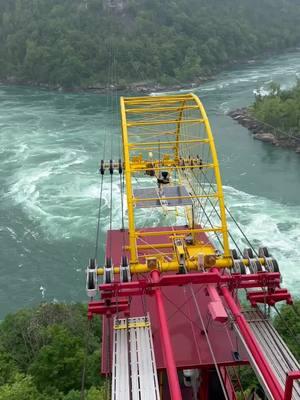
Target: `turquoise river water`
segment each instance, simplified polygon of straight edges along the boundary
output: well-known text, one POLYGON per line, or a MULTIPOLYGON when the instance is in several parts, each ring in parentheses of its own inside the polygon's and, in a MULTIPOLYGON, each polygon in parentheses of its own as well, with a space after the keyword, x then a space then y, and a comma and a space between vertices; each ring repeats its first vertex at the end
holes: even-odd
MULTIPOLYGON (((116 151, 119 134, 119 125, 112 117, 112 110, 107 104, 105 96, 85 93, 71 94, 13 86, 0 86, 0 244, 1 248, 0 269, 0 317, 21 307, 34 305, 42 301, 85 301, 85 269, 88 259, 94 254, 99 186, 98 164, 102 156, 104 135, 106 131, 113 135, 116 151)), ((210 117, 218 150, 227 204, 243 229, 256 247, 262 244, 267 245, 278 260, 283 274, 283 283, 297 297, 300 293, 300 156, 292 151, 274 147, 254 140, 248 132, 226 115, 226 111, 250 104, 254 100, 254 90, 267 90, 269 83, 274 80, 289 88, 300 75, 300 52, 294 52, 244 66, 221 74, 195 91, 202 99, 210 117)), ((120 227, 120 202, 117 194, 113 209, 114 227, 120 227)), ((101 228, 101 250, 103 255, 105 236, 109 223, 106 215, 101 228)), ((109 181, 104 187, 104 198, 107 205, 109 197, 109 181)), ((246 246, 242 239, 238 242, 242 248, 246 246)), ((239 233, 232 225, 233 233, 239 233)))

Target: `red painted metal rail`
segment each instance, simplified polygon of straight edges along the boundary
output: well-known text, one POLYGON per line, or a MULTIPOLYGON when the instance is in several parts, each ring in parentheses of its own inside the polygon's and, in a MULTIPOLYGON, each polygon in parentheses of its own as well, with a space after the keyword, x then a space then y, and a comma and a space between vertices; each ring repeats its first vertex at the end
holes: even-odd
POLYGON ((293 389, 293 385, 295 380, 299 380, 300 378, 300 371, 295 371, 287 374, 286 384, 284 396, 284 400, 290 400, 292 399, 293 389))
MULTIPOLYGON (((161 340, 163 344, 163 352, 165 360, 170 391, 171 396, 172 400, 182 400, 181 392, 179 383, 178 378, 177 370, 172 347, 170 335, 168 327, 168 322, 165 310, 161 291, 159 287, 157 287, 154 294, 156 301, 159 320, 160 326, 160 332, 161 340)), ((159 282, 160 278, 160 274, 157 270, 153 270, 151 274, 152 282, 159 282)))

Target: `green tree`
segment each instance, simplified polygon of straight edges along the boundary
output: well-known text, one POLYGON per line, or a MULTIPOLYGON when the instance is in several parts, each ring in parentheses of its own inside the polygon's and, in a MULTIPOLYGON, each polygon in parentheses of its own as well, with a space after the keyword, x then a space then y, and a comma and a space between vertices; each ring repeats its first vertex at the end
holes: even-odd
POLYGON ((0 386, 4 385, 4 384, 13 382, 18 371, 18 369, 16 365, 11 358, 11 355, 0 348, 0 386))
POLYGON ((0 386, 0 400, 54 400, 54 398, 50 399, 47 395, 39 393, 33 382, 32 378, 29 376, 17 375, 15 380, 12 384, 8 384, 0 386))
POLYGON ((21 310, 13 315, 8 315, 0 325, 0 385, 14 383, 16 373, 20 372, 30 374, 39 391, 44 393, 46 389, 48 394, 60 392, 66 393, 73 389, 80 389, 82 370, 86 351, 86 388, 102 386, 102 379, 99 374, 100 364, 100 358, 99 351, 100 347, 101 329, 100 323, 90 324, 88 330, 87 310, 85 305, 43 304, 41 306, 28 310, 21 310))
POLYGON ((69 88, 97 83, 105 84, 113 79, 115 83, 128 83, 140 81, 155 82, 177 82, 199 80, 238 60, 245 60, 257 55, 263 55, 269 51, 277 51, 298 45, 300 37, 300 4, 294 0, 208 0, 124 0, 121 8, 110 8, 107 0, 0 0, 0 79, 14 78, 21 82, 34 82, 62 86, 69 88))
POLYGON ((280 316, 277 315, 274 320, 274 325, 277 330, 283 338, 286 343, 298 360, 300 362, 300 300, 297 300, 294 304, 294 309, 288 305, 283 305, 280 309, 280 316))
POLYGON ((60 391, 66 393, 72 389, 79 389, 81 382, 81 374, 84 357, 84 352, 82 346, 82 341, 79 337, 72 336, 68 330, 60 326, 54 325, 46 329, 45 336, 48 344, 42 347, 29 369, 29 373, 33 376, 34 381, 40 390, 48 386, 55 387, 60 391))
POLYGON ((252 111, 254 115, 258 120, 268 124, 275 128, 275 134, 277 128, 283 134, 291 134, 294 136, 300 136, 300 85, 298 80, 294 88, 287 90, 282 90, 277 83, 272 83, 270 86, 270 91, 269 95, 265 96, 258 95, 252 107, 252 111))

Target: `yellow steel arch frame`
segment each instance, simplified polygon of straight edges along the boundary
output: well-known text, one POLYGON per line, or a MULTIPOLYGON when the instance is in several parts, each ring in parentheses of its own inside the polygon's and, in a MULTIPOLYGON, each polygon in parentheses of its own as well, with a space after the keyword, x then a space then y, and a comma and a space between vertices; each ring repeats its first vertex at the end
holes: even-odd
MULTIPOLYGON (((225 259, 230 257, 228 234, 225 208, 221 177, 216 149, 212 132, 206 112, 199 98, 193 94, 183 94, 185 95, 145 97, 131 97, 127 98, 121 97, 120 101, 125 175, 128 211, 128 219, 130 263, 135 272, 139 271, 139 262, 137 238, 146 234, 137 230, 135 224, 135 207, 139 199, 134 198, 132 177, 138 173, 147 173, 150 164, 157 174, 166 169, 182 174, 183 169, 185 174, 195 170, 195 161, 191 161, 191 155, 185 162, 183 152, 183 146, 209 145, 210 159, 202 164, 200 169, 197 165, 198 170, 213 169, 216 189, 214 193, 207 194, 194 192, 192 198, 201 201, 205 198, 213 197, 217 199, 220 212, 220 225, 211 228, 199 227, 192 229, 188 229, 187 232, 213 232, 221 235, 225 259), (204 126, 205 136, 195 134, 192 138, 183 132, 186 126, 193 128, 197 133, 198 126, 204 126), (145 157, 136 152, 149 152, 149 149, 159 155, 153 158, 145 157), (161 151, 169 152, 161 160, 161 151), (141 142, 137 139, 147 137, 141 142), (188 113, 192 113, 192 117, 188 118, 188 113)), ((154 235, 165 235, 173 232, 158 232, 154 235)), ((141 266, 140 270, 144 272, 145 265, 141 266)), ((223 264, 231 265, 231 260, 223 264)), ((142 200, 147 201, 154 200, 150 198, 142 200)))
POLYGON ((133 201, 133 194, 131 178, 132 174, 131 170, 129 149, 128 134, 126 119, 126 112, 124 99, 122 96, 120 100, 121 112, 122 133, 123 147, 124 166, 125 172, 126 192, 127 196, 128 216, 129 243, 130 249, 130 259, 131 263, 138 263, 136 243, 135 226, 134 216, 133 201))
POLYGON ((221 218, 223 232, 223 236, 224 254, 226 258, 230 256, 228 233, 227 220, 226 215, 224 198, 222 182, 217 153, 213 136, 210 124, 208 118, 207 114, 203 105, 198 96, 192 94, 195 101, 198 106, 203 119, 206 131, 209 141, 210 148, 214 165, 214 169, 215 173, 217 188, 219 199, 221 218))

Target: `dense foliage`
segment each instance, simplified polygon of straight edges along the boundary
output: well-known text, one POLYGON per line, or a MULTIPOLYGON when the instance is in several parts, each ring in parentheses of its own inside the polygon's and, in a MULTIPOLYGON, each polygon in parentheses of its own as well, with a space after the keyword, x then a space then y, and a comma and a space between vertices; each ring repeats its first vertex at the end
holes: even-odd
MULTIPOLYGON (((87 330, 86 307, 82 305, 43 304, 37 308, 19 311, 12 315, 8 315, 0 325, 0 400, 82 400, 81 393, 81 383, 83 366, 86 365, 85 384, 85 400, 101 400, 106 398, 105 383, 99 375, 99 358, 101 329, 99 320, 93 324, 87 330), (87 347, 86 360, 85 359, 85 351, 87 347)), ((274 321, 275 326, 296 356, 300 361, 300 301, 296 301, 294 310, 289 306, 283 306, 280 311, 281 317, 277 316, 274 321)), ((243 366, 239 372, 242 384, 248 394, 257 387, 258 382, 250 367, 243 366)))
POLYGON ((274 321, 274 325, 289 347, 299 362, 300 362, 300 299, 294 303, 294 309, 289 306, 282 307, 280 311, 280 315, 277 315, 274 321))
POLYGON ((99 319, 98 326, 93 323, 88 331, 87 328, 86 307, 79 305, 64 305, 44 304, 35 309, 22 310, 13 315, 8 315, 0 326, 0 400, 80 400, 83 368, 86 364, 85 383, 85 400, 101 400, 105 393, 104 384, 99 374, 100 359, 99 355, 101 334, 99 319))
MULTIPOLYGON (((284 305, 279 308, 278 314, 275 314, 273 321, 274 326, 299 362, 300 360, 300 300, 296 300, 293 308, 289 305, 284 305)), ((251 367, 247 366, 243 366, 239 368, 239 374, 241 385, 244 390, 244 393, 238 393, 238 399, 243 400, 252 394, 254 390, 258 394, 263 393, 260 385, 251 367)), ((262 396, 257 398, 264 398, 262 396)))
POLYGON ((298 80, 296 86, 289 90, 281 90, 280 86, 274 83, 271 84, 271 90, 269 95, 265 96, 256 95, 256 100, 252 108, 252 112, 257 119, 274 127, 276 127, 278 134, 284 133, 300 137, 300 80, 298 80))
POLYGON ((300 3, 296 0, 84 0, 0 0, 0 79, 8 79, 12 81, 37 82, 68 87, 93 85, 112 81, 121 84, 140 81, 154 81, 168 84, 188 82, 211 74, 220 67, 270 51, 275 51, 297 45, 300 38, 300 3))

